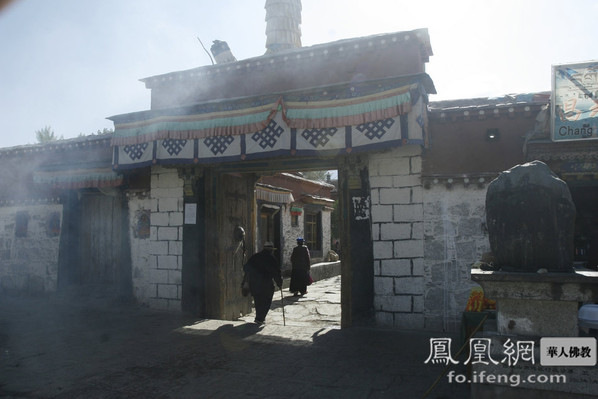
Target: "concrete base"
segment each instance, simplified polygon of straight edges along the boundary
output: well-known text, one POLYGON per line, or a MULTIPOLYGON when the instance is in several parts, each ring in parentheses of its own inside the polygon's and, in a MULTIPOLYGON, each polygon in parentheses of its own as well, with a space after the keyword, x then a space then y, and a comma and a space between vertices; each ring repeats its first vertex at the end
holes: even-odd
POLYGON ((497 305, 497 330, 499 334, 512 335, 534 336, 541 332, 541 336, 546 337, 553 337, 578 336, 577 314, 578 310, 578 303, 573 301, 526 300, 501 298, 497 305))
POLYGON ((472 269, 471 279, 482 286, 486 297, 496 300, 497 314, 497 332, 491 333, 484 332, 485 336, 491 339, 491 350, 493 358, 499 364, 472 364, 471 387, 471 399, 511 398, 515 399, 592 398, 598 390, 598 369, 594 367, 545 367, 540 365, 539 338, 546 337, 575 337, 579 335, 578 320, 579 303, 598 301, 598 272, 552 273, 526 273, 490 272, 472 269), (536 349, 534 362, 525 362, 508 366, 504 362, 504 344, 508 339, 512 342, 534 340, 536 349), (538 383, 537 376, 545 378, 563 377, 565 380, 538 383), (483 376, 495 378, 491 381, 483 380, 483 376))
POLYGON ((598 301, 598 272, 552 273, 524 273, 492 272, 477 270, 472 270, 471 279, 481 285, 487 297, 497 301, 497 325, 499 334, 509 334, 546 337, 553 336, 578 336, 578 325, 577 320, 579 303, 598 301))

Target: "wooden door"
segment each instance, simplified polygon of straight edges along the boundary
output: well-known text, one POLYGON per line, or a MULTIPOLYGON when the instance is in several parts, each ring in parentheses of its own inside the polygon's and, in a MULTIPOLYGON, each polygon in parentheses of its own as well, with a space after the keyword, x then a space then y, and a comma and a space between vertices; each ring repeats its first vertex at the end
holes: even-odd
POLYGON ((249 244, 247 238, 247 231, 251 229, 251 219, 249 214, 253 200, 253 182, 245 176, 237 177, 229 175, 222 175, 223 201, 223 215, 221 229, 222 238, 221 243, 222 255, 223 281, 224 289, 223 294, 225 319, 237 320, 240 315, 248 314, 251 310, 250 299, 242 296, 240 289, 244 273, 243 268, 249 244), (246 233, 244 241, 236 241, 234 231, 237 226, 243 228, 246 233))
POLYGON ((190 178, 184 184, 192 189, 185 189, 185 195, 184 199, 186 212, 188 207, 191 211, 195 210, 195 219, 185 215, 185 222, 183 228, 183 254, 181 306, 183 311, 201 317, 207 317, 206 310, 206 216, 205 180, 203 176, 196 178, 190 178))
POLYGON ((123 250, 123 241, 126 237, 127 231, 123 229, 126 212, 123 207, 122 198, 119 194, 113 195, 105 195, 98 191, 82 192, 80 205, 79 246, 80 251, 79 274, 79 284, 99 286, 117 291, 130 283, 131 277, 127 270, 126 254, 123 250))
POLYGON ((371 237, 371 226, 369 216, 370 192, 367 166, 359 163, 354 159, 346 158, 345 163, 339 170, 339 208, 341 213, 340 226, 342 247, 341 252, 341 327, 349 327, 355 324, 367 324, 372 321, 374 313, 374 270, 372 266, 373 262, 373 243, 371 237))
POLYGON ((235 320, 251 311, 251 298, 241 296, 241 283, 244 276, 243 265, 245 261, 252 253, 253 246, 254 206, 255 201, 254 188, 257 178, 253 175, 237 175, 214 173, 210 178, 212 184, 206 186, 206 254, 207 258, 206 267, 206 313, 207 317, 229 320, 235 320), (235 240, 235 229, 239 226, 245 230, 245 239, 240 241, 235 240))

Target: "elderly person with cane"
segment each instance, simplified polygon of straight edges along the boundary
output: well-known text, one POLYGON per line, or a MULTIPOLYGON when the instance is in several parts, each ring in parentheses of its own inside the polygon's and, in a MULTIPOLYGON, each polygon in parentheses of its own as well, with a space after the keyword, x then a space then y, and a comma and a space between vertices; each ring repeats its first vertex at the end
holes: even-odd
POLYGON ((282 279, 281 270, 278 262, 273 255, 275 249, 272 242, 265 242, 263 250, 255 254, 249 258, 248 262, 244 265, 244 269, 248 276, 250 293, 253 297, 256 311, 255 324, 264 324, 266 316, 270 309, 275 289, 273 280, 279 288, 282 287, 282 279))

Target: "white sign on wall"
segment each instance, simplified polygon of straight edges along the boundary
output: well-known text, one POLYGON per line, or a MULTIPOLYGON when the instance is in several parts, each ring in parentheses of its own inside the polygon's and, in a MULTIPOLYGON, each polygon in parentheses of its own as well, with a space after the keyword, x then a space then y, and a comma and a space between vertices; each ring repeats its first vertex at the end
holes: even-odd
POLYGON ((186 205, 185 203, 184 222, 186 224, 196 224, 197 212, 197 204, 195 203, 187 203, 186 205))
POLYGON ((584 63, 556 65, 552 66, 552 100, 551 104, 552 126, 552 141, 570 141, 598 139, 598 60, 584 63))

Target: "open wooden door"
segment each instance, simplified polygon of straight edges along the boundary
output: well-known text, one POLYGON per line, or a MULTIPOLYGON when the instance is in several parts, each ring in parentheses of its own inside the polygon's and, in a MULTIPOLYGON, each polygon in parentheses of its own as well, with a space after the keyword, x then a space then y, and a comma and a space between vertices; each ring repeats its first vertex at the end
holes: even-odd
POLYGON ((208 258, 206 268, 206 311, 207 317, 229 320, 235 320, 251 311, 251 298, 241 296, 241 285, 243 277, 243 266, 248 256, 252 255, 253 239, 253 230, 255 214, 255 183, 257 179, 254 175, 246 174, 218 174, 214 173, 209 180, 214 184, 206 185, 206 254, 208 258), (240 240, 235 232, 240 226, 245 232, 245 238, 240 240), (211 196, 209 190, 214 190, 211 196))

